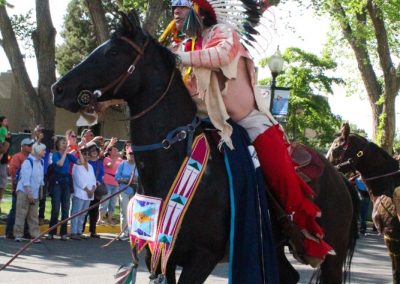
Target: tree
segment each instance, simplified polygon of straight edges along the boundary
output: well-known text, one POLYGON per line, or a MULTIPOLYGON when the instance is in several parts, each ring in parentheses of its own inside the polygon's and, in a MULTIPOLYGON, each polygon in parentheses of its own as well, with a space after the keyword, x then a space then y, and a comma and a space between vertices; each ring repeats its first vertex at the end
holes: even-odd
POLYGON ((91 20, 95 28, 96 39, 98 44, 100 44, 104 42, 108 39, 109 35, 109 31, 108 24, 106 18, 105 11, 101 3, 101 0, 85 0, 85 3, 88 10, 89 11, 91 20))
POLYGON ((399 56, 399 41, 398 32, 400 28, 400 23, 398 19, 398 12, 400 8, 400 1, 368 0, 361 1, 353 0, 311 0, 315 10, 331 16, 332 24, 340 30, 341 36, 333 43, 338 46, 344 40, 353 51, 357 64, 371 107, 373 118, 373 139, 383 148, 391 154, 395 133, 395 99, 400 89, 400 65, 394 66, 394 58, 399 56))
MULTIPOLYGON (((289 66, 284 73, 277 77, 278 85, 290 87, 290 93, 287 123, 285 124, 287 132, 297 141, 314 147, 325 148, 331 143, 336 131, 340 125, 341 119, 332 113, 325 94, 333 94, 332 86, 334 83, 341 84, 342 80, 335 77, 331 77, 326 74, 335 69, 336 63, 326 54, 320 58, 313 54, 304 51, 298 48, 287 48, 282 56, 289 66), (308 129, 315 131, 317 135, 312 139, 305 135, 308 129)), ((268 59, 264 59, 259 63, 263 68, 267 63, 268 59)), ((261 81, 265 85, 268 81, 261 81)))
POLYGON ((102 0, 84 0, 71 0, 68 6, 65 21, 64 28, 61 34, 64 39, 64 43, 58 47, 56 56, 57 60, 57 70, 62 75, 64 74, 79 62, 97 46, 109 38, 110 31, 114 31, 117 28, 119 17, 116 13, 117 10, 129 11, 133 6, 139 11, 144 19, 144 25, 149 33, 155 36, 160 32, 161 24, 165 18, 167 5, 168 1, 147 1, 143 0, 139 1, 128 0, 122 1, 102 0))
POLYGON ((31 128, 36 124, 40 123, 49 129, 54 129, 54 122, 55 108, 52 102, 52 96, 50 86, 56 81, 55 70, 55 36, 56 32, 53 26, 51 19, 48 0, 36 0, 36 26, 31 34, 33 45, 37 60, 39 77, 38 87, 36 91, 29 77, 23 60, 23 56, 19 47, 15 31, 16 27, 13 26, 4 4, 0 4, 0 29, 2 36, 0 43, 4 50, 10 64, 18 91, 22 93, 23 106, 30 119, 28 123, 31 128))
MULTIPOLYGON (((57 69, 61 76, 63 75, 68 71, 73 68, 73 66, 83 60, 99 43, 96 42, 96 38, 103 40, 103 35, 96 36, 96 31, 101 29, 95 29, 91 22, 91 20, 88 12, 82 4, 80 0, 71 0, 67 7, 67 12, 64 21, 64 27, 60 34, 64 39, 64 43, 57 48, 56 56, 57 62, 57 69)), ((103 31, 99 33, 105 32, 103 31)), ((108 30, 108 23, 107 28, 108 30)))

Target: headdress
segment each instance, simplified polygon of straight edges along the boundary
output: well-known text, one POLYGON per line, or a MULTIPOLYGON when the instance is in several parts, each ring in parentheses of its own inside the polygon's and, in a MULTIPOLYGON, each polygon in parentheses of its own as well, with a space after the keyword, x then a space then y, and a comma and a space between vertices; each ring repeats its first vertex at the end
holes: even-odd
MULTIPOLYGON (((171 0, 172 7, 183 6, 188 7, 192 6, 192 10, 197 14, 199 13, 199 9, 206 11, 215 23, 227 23, 233 26, 239 34, 242 41, 246 46, 254 47, 254 43, 256 42, 255 35, 260 35, 258 29, 264 25, 260 21, 263 17, 263 13, 271 6, 279 3, 279 0, 171 0)), ((164 32, 164 38, 160 38, 162 42, 166 37, 164 32)), ((173 23, 171 23, 171 27, 173 27, 173 23)))

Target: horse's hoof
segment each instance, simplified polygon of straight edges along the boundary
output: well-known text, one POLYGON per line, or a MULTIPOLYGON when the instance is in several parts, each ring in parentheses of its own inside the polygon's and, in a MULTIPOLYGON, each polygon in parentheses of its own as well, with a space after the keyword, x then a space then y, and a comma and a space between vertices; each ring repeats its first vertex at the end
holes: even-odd
POLYGON ((166 284, 167 282, 165 276, 166 275, 160 274, 157 276, 154 274, 150 275, 150 280, 149 284, 166 284))

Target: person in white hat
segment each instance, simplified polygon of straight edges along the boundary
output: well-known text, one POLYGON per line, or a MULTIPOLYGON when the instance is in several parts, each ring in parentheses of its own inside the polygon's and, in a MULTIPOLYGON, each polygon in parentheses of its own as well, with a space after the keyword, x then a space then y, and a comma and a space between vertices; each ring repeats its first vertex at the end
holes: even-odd
MULTIPOLYGON (((16 188, 17 201, 16 204, 16 214, 14 228, 15 241, 20 242, 22 239, 24 229, 25 221, 26 220, 28 224, 31 237, 37 237, 39 234, 39 224, 38 211, 40 190, 44 183, 44 176, 43 163, 42 159, 45 154, 46 146, 43 144, 38 144, 33 144, 31 153, 22 164, 19 177, 16 188)), ((40 240, 35 241, 40 243, 40 240)))

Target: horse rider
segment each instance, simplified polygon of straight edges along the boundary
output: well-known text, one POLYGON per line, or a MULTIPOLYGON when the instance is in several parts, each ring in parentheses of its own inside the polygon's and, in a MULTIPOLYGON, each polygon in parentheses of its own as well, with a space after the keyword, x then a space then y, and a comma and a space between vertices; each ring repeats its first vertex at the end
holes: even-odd
MULTIPOLYGON (((169 31, 174 33, 174 41, 171 48, 178 56, 183 67, 183 76, 186 85, 198 107, 199 112, 209 117, 214 126, 218 129, 222 142, 233 150, 233 146, 230 137, 233 129, 226 120, 230 118, 245 128, 256 151, 268 186, 272 189, 283 208, 303 234, 302 245, 299 251, 305 251, 303 261, 311 266, 316 267, 320 265, 328 254, 334 254, 333 248, 323 240, 324 236, 323 230, 317 223, 315 219, 321 216, 320 210, 311 200, 314 195, 313 190, 297 175, 288 151, 289 144, 282 128, 270 113, 265 101, 256 90, 256 78, 254 64, 248 52, 240 42, 240 34, 236 31, 236 27, 223 22, 221 18, 221 6, 205 0, 172 0, 173 20, 162 37, 166 38, 169 31), (182 31, 186 34, 186 40, 182 40, 182 31)), ((264 8, 269 6, 267 1, 263 0, 264 8)))

